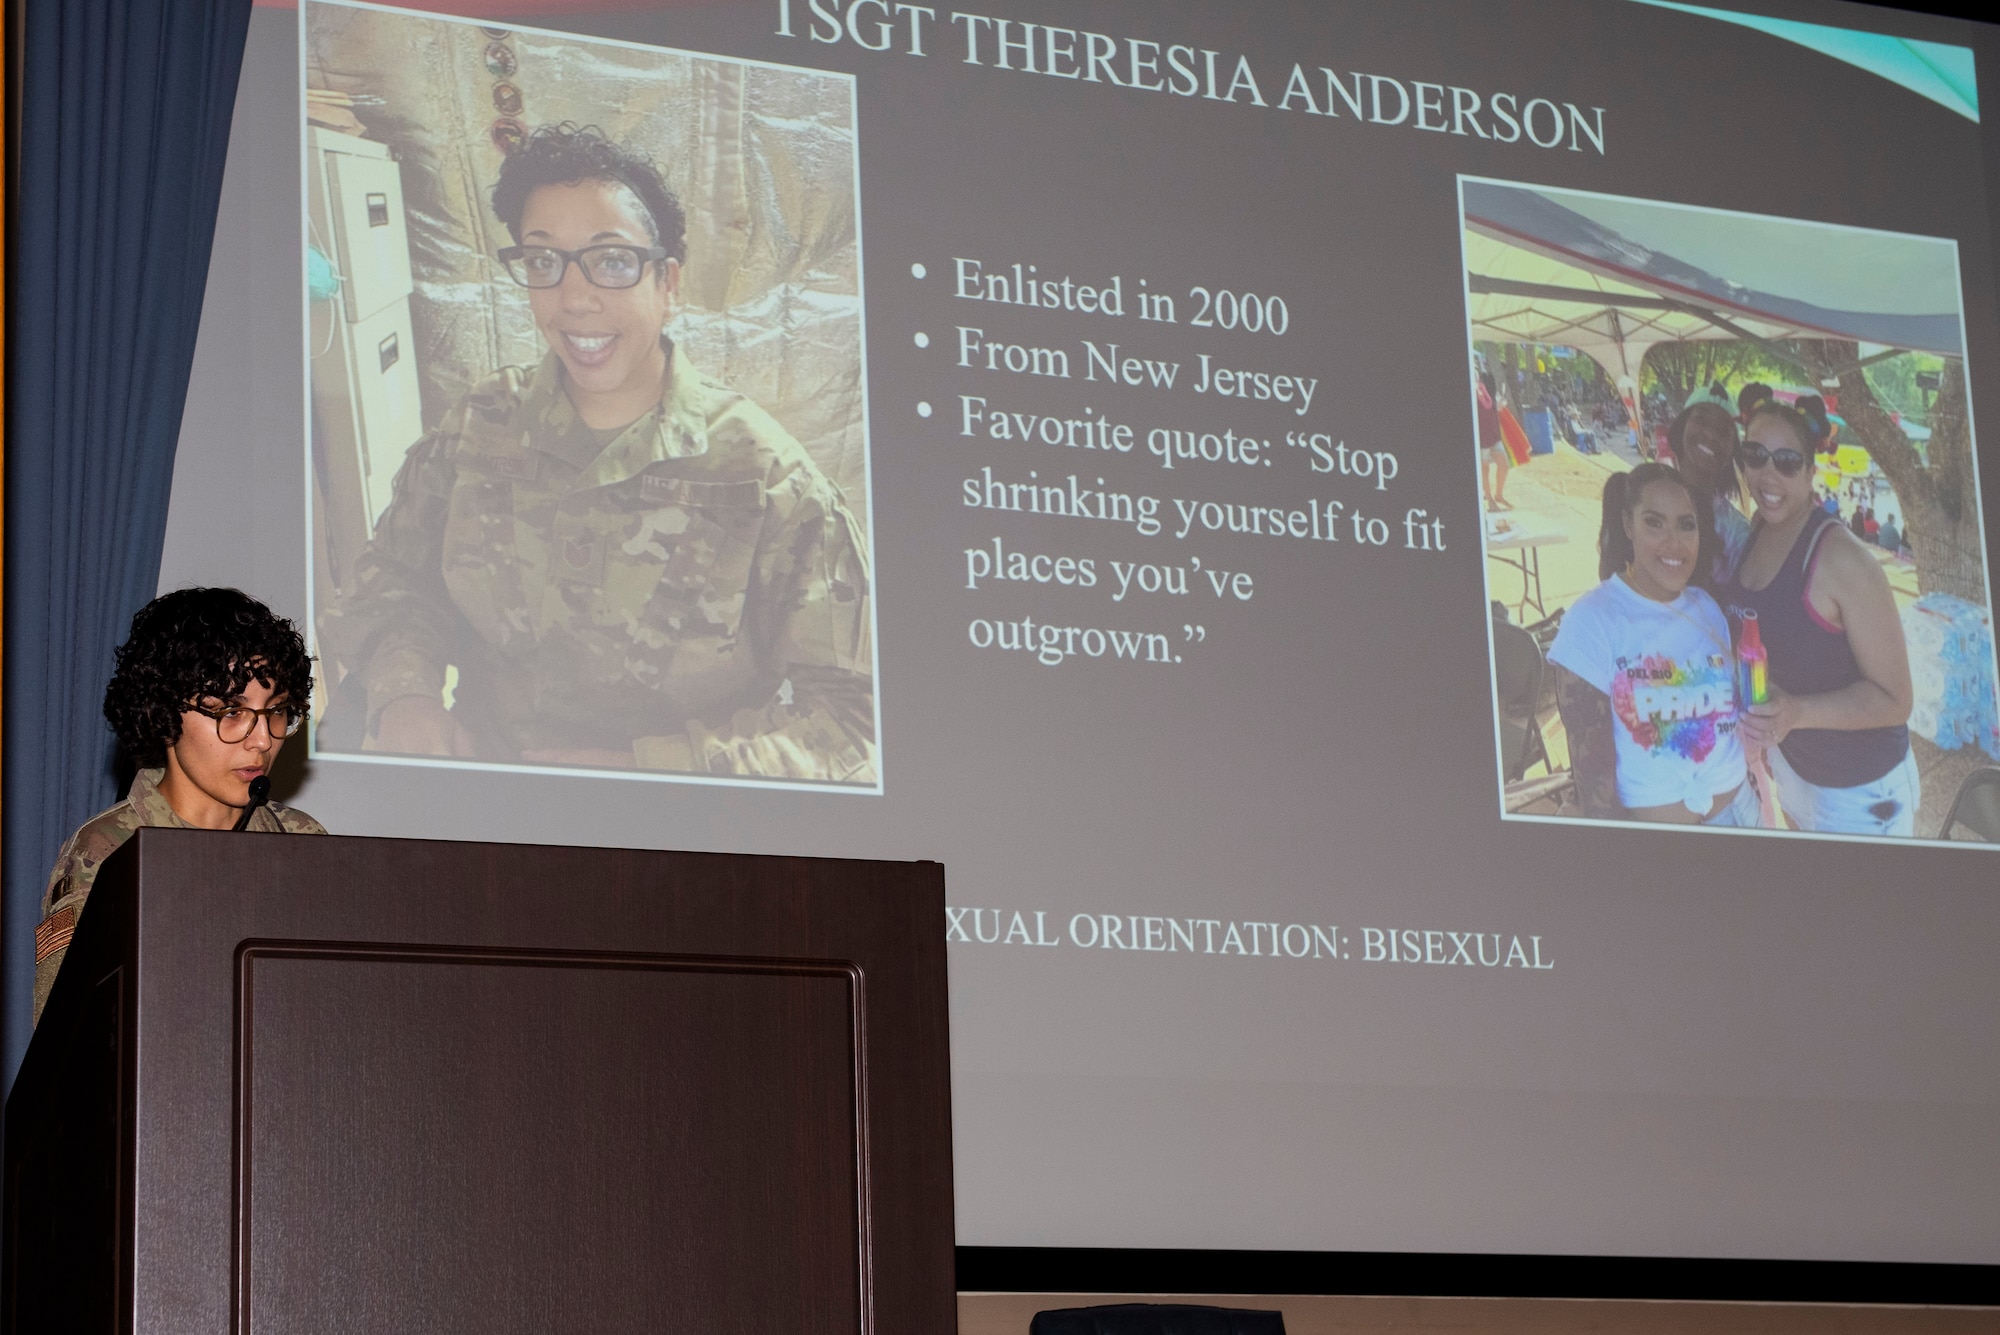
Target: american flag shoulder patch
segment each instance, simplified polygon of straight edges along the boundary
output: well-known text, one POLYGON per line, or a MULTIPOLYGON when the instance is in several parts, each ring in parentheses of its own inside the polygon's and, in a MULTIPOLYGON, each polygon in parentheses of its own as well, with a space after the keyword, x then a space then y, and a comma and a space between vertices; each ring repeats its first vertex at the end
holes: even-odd
POLYGON ((36 960, 38 965, 55 953, 66 948, 72 938, 78 914, 77 906, 67 906, 52 913, 41 922, 36 928, 36 960))

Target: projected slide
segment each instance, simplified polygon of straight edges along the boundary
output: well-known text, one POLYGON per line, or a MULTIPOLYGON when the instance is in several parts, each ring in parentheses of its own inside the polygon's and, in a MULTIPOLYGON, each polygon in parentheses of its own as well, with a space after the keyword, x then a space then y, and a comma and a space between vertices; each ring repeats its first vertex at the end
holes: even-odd
POLYGON ((254 10, 161 580, 242 585, 309 626, 325 688, 279 792, 342 834, 935 861, 946 868, 958 1241, 964 1245, 1585 1254, 2000 1262, 1999 762, 1991 592, 2000 332, 1990 117, 1974 75, 2000 57, 1988 28, 1862 6, 1786 4, 1786 18, 1633 1, 1001 0, 964 9, 855 0, 562 0, 453 14, 309 0, 254 10))
POLYGON ((316 620, 333 690, 317 741, 323 752, 484 764, 879 787, 852 86, 844 77, 369 9, 314 4, 304 37, 315 335, 311 365, 316 620))
POLYGON ((1957 246, 1951 241, 1484 180, 1461 185, 1502 785, 1509 815, 1645 821, 1827 835, 1936 838, 1948 814, 1943 801, 1922 802, 1923 776, 1950 789, 2000 750, 1988 581, 1967 379, 1957 246))

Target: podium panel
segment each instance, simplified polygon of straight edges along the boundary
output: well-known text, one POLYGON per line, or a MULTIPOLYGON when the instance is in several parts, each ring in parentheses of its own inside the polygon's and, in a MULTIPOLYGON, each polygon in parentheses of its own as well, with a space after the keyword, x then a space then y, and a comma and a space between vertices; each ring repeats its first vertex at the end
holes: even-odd
POLYGON ((105 865, 8 1106, 6 1328, 280 1333, 729 1330, 858 1334, 952 1329, 954 1302, 941 867, 912 864, 146 830, 105 865))

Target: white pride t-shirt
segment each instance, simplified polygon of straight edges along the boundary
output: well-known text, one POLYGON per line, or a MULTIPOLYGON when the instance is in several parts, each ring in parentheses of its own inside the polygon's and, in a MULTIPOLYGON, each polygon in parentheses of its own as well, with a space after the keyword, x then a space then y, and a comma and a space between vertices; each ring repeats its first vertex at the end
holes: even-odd
POLYGON ((1548 657, 1609 697, 1613 711, 1618 799, 1626 808, 1680 804, 1705 816, 1716 797, 1734 791, 1747 776, 1739 735, 1733 656, 1727 620, 1711 595, 1690 586, 1669 604, 1645 598, 1616 574, 1580 597, 1566 614, 1548 657))

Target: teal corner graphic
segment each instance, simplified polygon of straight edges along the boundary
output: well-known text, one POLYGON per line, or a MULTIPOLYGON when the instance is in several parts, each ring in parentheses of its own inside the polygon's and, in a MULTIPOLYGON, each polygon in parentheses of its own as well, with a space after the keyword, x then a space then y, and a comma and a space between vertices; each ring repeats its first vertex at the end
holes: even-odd
POLYGON ((1897 83, 1977 123, 1979 119, 1974 53, 1970 48, 1680 3, 1675 0, 1637 0, 1644 4, 1686 12, 1744 26, 1806 47, 1897 83))

